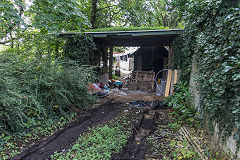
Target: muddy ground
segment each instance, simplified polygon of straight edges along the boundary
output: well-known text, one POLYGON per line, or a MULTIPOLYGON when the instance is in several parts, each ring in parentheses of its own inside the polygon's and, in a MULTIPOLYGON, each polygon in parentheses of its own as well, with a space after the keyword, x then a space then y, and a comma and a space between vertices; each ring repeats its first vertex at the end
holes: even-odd
POLYGON ((34 160, 32 159, 37 160, 47 159, 56 151, 66 150, 70 148, 75 141, 79 136, 81 134, 87 131, 90 126, 90 128, 92 127, 114 119, 117 115, 119 113, 124 109, 124 104, 120 102, 107 101, 107 102, 103 104, 98 107, 91 110, 85 113, 85 116, 79 118, 68 126, 62 130, 49 137, 46 139, 42 139, 37 143, 33 146, 26 150, 21 154, 13 158, 15 160, 34 160))
POLYGON ((116 93, 114 93, 107 97, 101 100, 100 105, 94 108, 84 112, 79 116, 77 120, 69 124, 63 129, 59 131, 53 135, 47 138, 41 139, 32 146, 25 150, 22 154, 18 155, 13 158, 15 160, 36 160, 49 159, 51 155, 55 152, 59 152, 70 149, 80 134, 88 131, 88 128, 111 121, 111 120, 125 112, 130 112, 136 118, 140 119, 140 121, 132 126, 130 126, 133 132, 131 137, 130 137, 126 146, 124 146, 121 152, 117 154, 112 155, 112 159, 146 159, 147 155, 152 155, 151 146, 147 143, 148 137, 154 134, 156 127, 159 123, 159 116, 164 117, 160 123, 167 123, 166 111, 162 110, 161 112, 165 113, 166 112, 165 117, 163 115, 159 114, 159 110, 155 110, 151 109, 147 106, 142 108, 135 108, 128 103, 133 100, 141 100, 152 101, 155 99, 153 93, 141 92, 137 91, 135 92, 126 92, 127 95, 123 95, 116 93))
POLYGON ((170 159, 173 157, 171 156, 172 152, 171 148, 169 145, 172 138, 176 138, 178 136, 173 130, 169 128, 168 123, 172 122, 171 121, 168 113, 171 111, 168 109, 158 109, 158 108, 154 110, 150 109, 144 111, 143 117, 141 123, 136 125, 132 135, 129 139, 127 145, 123 148, 121 152, 116 154, 113 154, 111 159, 114 160, 135 160, 133 159, 142 160, 152 159, 159 160, 166 159, 166 158, 170 159), (164 127, 164 131, 162 133, 161 131, 164 127), (175 136, 173 137, 171 138, 171 136, 175 136))

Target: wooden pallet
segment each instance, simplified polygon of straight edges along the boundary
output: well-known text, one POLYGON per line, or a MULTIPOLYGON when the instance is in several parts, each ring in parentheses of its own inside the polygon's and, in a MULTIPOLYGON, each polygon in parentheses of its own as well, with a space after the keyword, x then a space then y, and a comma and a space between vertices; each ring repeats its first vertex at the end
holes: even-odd
POLYGON ((133 84, 137 85, 137 89, 148 90, 148 89, 152 89, 154 88, 155 72, 151 71, 133 71, 131 75, 130 83, 133 84), (151 86, 149 87, 145 86, 147 85, 151 86))

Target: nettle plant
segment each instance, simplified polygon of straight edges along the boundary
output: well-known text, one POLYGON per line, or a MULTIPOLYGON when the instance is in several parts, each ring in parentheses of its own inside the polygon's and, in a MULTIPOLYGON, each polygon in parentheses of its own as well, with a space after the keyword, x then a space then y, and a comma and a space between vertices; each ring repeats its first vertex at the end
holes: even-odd
POLYGON ((199 85, 198 88, 201 95, 200 110, 204 119, 208 119, 210 123, 217 122, 219 129, 219 135, 222 135, 222 140, 226 140, 226 138, 234 133, 234 137, 238 142, 238 147, 240 143, 240 60, 240 36, 239 32, 240 28, 240 5, 234 1, 229 2, 221 0, 205 1, 199 0, 189 2, 185 13, 185 21, 186 23, 185 32, 179 41, 179 38, 175 44, 179 44, 183 46, 182 49, 176 50, 175 63, 184 73, 184 75, 189 76, 189 70, 191 66, 193 54, 194 55, 198 71, 196 74, 196 79, 199 85), (185 66, 180 65, 183 62, 185 66))

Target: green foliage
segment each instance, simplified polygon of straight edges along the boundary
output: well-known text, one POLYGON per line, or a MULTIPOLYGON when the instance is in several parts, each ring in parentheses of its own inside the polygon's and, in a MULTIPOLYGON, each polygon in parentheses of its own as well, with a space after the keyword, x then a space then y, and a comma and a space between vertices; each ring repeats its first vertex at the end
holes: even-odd
POLYGON ((32 18, 32 22, 33 26, 41 30, 42 31, 57 32, 71 30, 77 29, 81 29, 81 30, 85 27, 91 26, 90 25, 87 20, 87 16, 86 18, 79 9, 79 5, 77 1, 75 0, 63 0, 59 1, 45 0, 40 0, 42 1, 35 0, 31 6, 31 8, 29 12, 29 16, 32 18))
POLYGON ((173 156, 172 160, 173 159, 174 160, 200 160, 200 156, 199 158, 198 154, 191 146, 187 141, 180 141, 172 140, 170 144, 171 147, 176 149, 175 150, 172 154, 173 156))
POLYGON ((68 63, 64 58, 63 49, 65 43, 63 39, 57 39, 55 35, 44 34, 36 31, 27 31, 18 35, 20 40, 13 48, 4 49, 0 54, 0 83, 0 117, 0 133, 4 133, 2 135, 0 147, 0 159, 8 159, 19 153, 22 149, 22 144, 26 143, 33 139, 37 139, 41 136, 48 136, 55 132, 68 122, 72 120, 75 113, 71 110, 71 106, 82 108, 90 105, 94 102, 95 98, 87 94, 88 90, 87 85, 93 81, 95 81, 95 72, 93 71, 93 67, 81 67, 75 62, 68 63))
POLYGON ((123 23, 127 24, 126 26, 130 25, 137 27, 145 26, 149 26, 154 27, 154 26, 177 27, 179 22, 178 19, 178 12, 174 7, 170 1, 166 0, 148 0, 150 1, 142 0, 130 0, 132 1, 126 0, 120 0, 119 5, 121 9, 123 16, 126 19, 122 19, 123 23))
POLYGON ((80 34, 70 38, 68 38, 65 44, 64 53, 63 57, 67 60, 71 60, 76 62, 81 65, 91 64, 95 64, 92 62, 97 59, 95 59, 96 54, 93 52, 96 51, 96 47, 92 37, 90 35, 86 34, 80 34))
POLYGON ((80 4, 81 4, 79 7, 82 12, 86 15, 87 15, 89 22, 91 22, 91 28, 97 28, 110 27, 114 24, 119 24, 122 17, 122 12, 119 7, 116 1, 114 0, 103 0, 105 1, 99 0, 79 0, 80 4))
POLYGON ((27 125, 32 126, 31 130, 22 132, 17 132, 12 135, 4 134, 4 133, 0 135, 0 140, 1 138, 0 145, 0 159, 6 160, 12 158, 16 155, 21 153, 25 144, 37 139, 44 137, 50 136, 51 135, 64 126, 69 122, 73 120, 73 119, 76 115, 76 113, 71 113, 71 114, 68 120, 67 118, 61 116, 57 116, 53 119, 52 117, 45 117, 44 119, 34 120, 32 121, 27 125))
POLYGON ((11 44, 12 49, 16 43, 18 43, 20 38, 22 38, 23 34, 28 33, 34 31, 40 31, 43 33, 49 33, 49 32, 53 33, 72 30, 82 30, 90 27, 90 24, 87 19, 82 13, 79 8, 79 2, 75 0, 56 1, 48 0, 41 0, 43 1, 34 0, 28 3, 23 0, 0 0, 0 22, 1 26, 0 31, 0 38, 3 38, 0 43, 6 45, 11 44))
POLYGON ((124 53, 127 48, 125 47, 113 47, 113 52, 115 52, 124 53))
POLYGON ((190 41, 189 37, 186 32, 182 37, 177 37, 174 42, 174 64, 175 68, 181 69, 182 70, 181 74, 180 79, 182 82, 187 82, 188 86, 189 85, 190 79, 190 77, 192 66, 193 53, 194 53, 191 47, 184 47, 190 45, 191 45, 192 42, 190 41))
POLYGON ((119 152, 121 150, 122 146, 125 146, 127 142, 127 138, 131 135, 131 131, 126 127, 128 127, 130 122, 126 120, 126 117, 122 117, 116 119, 108 124, 107 124, 103 126, 100 125, 96 127, 89 129, 89 133, 84 134, 79 136, 79 137, 76 142, 70 150, 66 152, 65 152, 56 153, 50 157, 53 159, 57 159, 61 160, 70 159, 91 159, 100 160, 104 159, 105 160, 110 159, 112 154, 115 153, 119 152))
POLYGON ((65 42, 65 40, 57 37, 58 35, 49 34, 45 34, 38 31, 25 31, 25 32, 18 35, 18 37, 19 41, 15 43, 16 45, 11 49, 2 52, 4 52, 14 54, 21 55, 21 58, 27 60, 25 59, 29 60, 37 58, 41 59, 46 56, 50 57, 53 59, 58 58, 59 60, 62 59, 63 53, 63 49, 65 42))
POLYGON ((147 0, 149 1, 141 0, 121 0, 117 1, 113 0, 107 0, 103 1, 99 0, 80 0, 80 9, 88 18, 92 25, 92 28, 96 29, 97 28, 103 28, 117 26, 122 26, 124 27, 129 26, 133 26, 137 27, 144 26, 154 27, 156 26, 175 27, 179 27, 179 12, 171 2, 167 0, 147 0))
MULTIPOLYGON (((169 106, 174 108, 172 113, 176 119, 177 121, 177 123, 182 124, 184 123, 190 125, 196 124, 197 114, 197 112, 192 103, 192 98, 191 93, 189 89, 186 85, 186 83, 178 82, 180 83, 176 84, 174 89, 175 93, 174 94, 169 96, 166 101, 167 101, 169 106)), ((173 128, 175 126, 174 124, 173 128)))
POLYGON ((31 127, 28 123, 34 120, 41 119, 47 116, 53 116, 62 115, 68 118, 68 113, 71 105, 78 107, 83 107, 90 104, 88 102, 92 100, 91 96, 87 95, 87 90, 86 85, 93 79, 94 75, 91 69, 83 68, 79 67, 77 64, 67 67, 62 67, 58 61, 53 61, 48 57, 42 58, 41 60, 37 59, 33 59, 30 61, 22 61, 20 56, 0 55, 0 62, 1 68, 0 72, 2 76, 0 80, 1 84, 0 95, 0 117, 1 115, 0 127, 5 130, 10 131, 18 131, 22 129, 31 127))
POLYGON ((120 77, 119 77, 114 74, 112 75, 112 79, 116 80, 120 80, 120 77))
POLYGON ((13 36, 8 34, 10 34, 14 31, 18 31, 21 29, 20 26, 20 25, 24 25, 23 19, 22 18, 20 14, 19 15, 19 10, 14 6, 16 6, 24 8, 24 6, 22 2, 20 1, 15 1, 15 2, 8 0, 0 0, 0 22, 1 26, 0 31, 0 39, 4 37, 6 38, 8 36, 13 36))
POLYGON ((232 134, 235 129, 238 129, 234 136, 239 142, 240 128, 240 77, 239 68, 240 58, 240 45, 239 41, 240 19, 240 4, 236 1, 224 1, 220 0, 208 1, 199 0, 189 2, 185 14, 186 27, 185 28, 186 32, 183 36, 183 48, 178 57, 182 54, 185 59, 176 59, 178 64, 183 63, 186 61, 191 61, 193 55, 196 64, 198 69, 197 77, 196 79, 199 85, 199 89, 201 94, 201 99, 200 110, 204 118, 210 119, 211 124, 213 121, 219 124, 220 135, 222 135, 223 140, 228 136, 232 134), (187 55, 191 55, 188 60, 187 55))

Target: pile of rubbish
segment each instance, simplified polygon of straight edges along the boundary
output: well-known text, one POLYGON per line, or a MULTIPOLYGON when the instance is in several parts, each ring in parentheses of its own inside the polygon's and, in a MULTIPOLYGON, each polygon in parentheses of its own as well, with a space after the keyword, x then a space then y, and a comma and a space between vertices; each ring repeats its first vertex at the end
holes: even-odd
POLYGON ((101 82, 97 83, 92 83, 88 85, 89 94, 92 95, 96 95, 100 98, 103 98, 111 94, 112 93, 122 95, 126 95, 126 93, 120 90, 124 87, 127 87, 127 82, 123 81, 116 80, 112 79, 109 80, 108 79, 106 83, 101 82))

